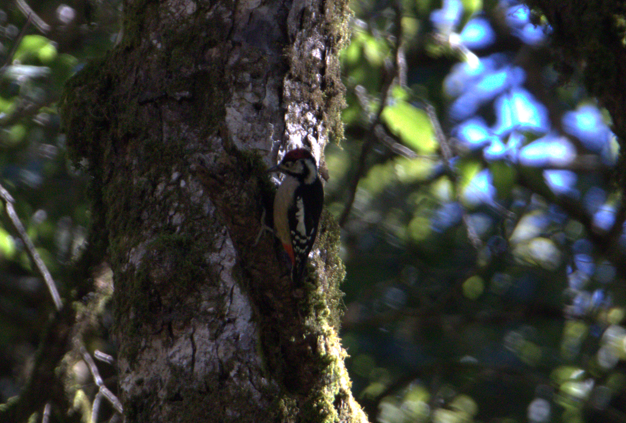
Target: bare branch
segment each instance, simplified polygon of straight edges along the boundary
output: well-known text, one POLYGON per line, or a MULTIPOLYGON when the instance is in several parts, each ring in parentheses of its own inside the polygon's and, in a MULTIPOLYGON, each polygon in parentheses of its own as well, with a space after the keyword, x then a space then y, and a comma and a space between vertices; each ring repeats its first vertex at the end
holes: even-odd
POLYGON ((100 385, 100 392, 111 404, 119 414, 123 414, 123 407, 120 401, 119 400, 106 386, 102 385, 101 387, 100 385))
POLYGON ((45 21, 38 16, 26 2, 25 0, 14 0, 18 8, 28 19, 32 21, 33 25, 41 32, 45 34, 49 32, 51 28, 45 21))
POLYGON ((45 406, 44 408, 42 420, 42 423, 48 423, 50 416, 51 405, 48 401, 45 406))
POLYGON ((92 406, 91 421, 92 423, 96 423, 99 411, 99 409, 102 397, 103 396, 101 392, 98 392, 95 397, 92 406))
POLYGON ((5 63, 0 69, 0 78, 3 74, 12 61, 15 53, 21 42, 31 21, 31 17, 28 16, 27 20, 23 27, 18 36, 15 40, 11 50, 8 55, 6 59, 5 63))
POLYGON ((54 303, 57 310, 61 310, 63 304, 53 279, 50 273, 27 233, 13 206, 14 200, 7 190, 0 184, 0 197, 4 202, 6 212, 12 224, 26 247, 26 251, 29 257, 35 265, 45 282, 52 297, 54 303))
POLYGON ((593 217, 582 206, 578 200, 562 195, 558 195, 551 191, 547 186, 534 183, 524 172, 518 172, 518 181, 519 185, 535 193, 564 210, 571 218, 577 220, 585 229, 589 238, 601 254, 614 264, 619 271, 621 275, 626 275, 626 263, 624 255, 616 246, 623 229, 623 225, 626 218, 626 209, 623 201, 616 213, 613 227, 606 232, 594 225, 593 217))
POLYGON ((65 307, 55 314, 49 323, 36 355, 28 382, 15 401, 11 401, 0 408, 0 423, 12 423, 28 421, 34 410, 44 409, 47 402, 54 402, 62 409, 69 406, 61 376, 55 370, 62 359, 70 348, 70 340, 73 334, 73 326, 76 316, 75 310, 71 307, 65 307))
MULTIPOLYGON (((108 400, 118 413, 123 414, 123 408, 121 403, 117 397, 105 386, 101 377, 98 369, 93 359, 86 349, 82 344, 79 351, 89 368, 95 383, 99 387, 99 391, 96 397, 97 400, 99 395, 103 396, 108 400)), ((95 404, 96 400, 94 400, 94 410, 95 408, 95 404)))
POLYGON ((115 359, 111 356, 98 350, 94 350, 94 357, 99 360, 107 363, 113 365, 115 361, 115 359))
POLYGON ((84 360, 88 366, 96 384, 99 388, 104 382, 99 374, 99 371, 93 359, 84 346, 81 345, 80 352, 84 360))
MULTIPOLYGON (((448 139, 442 129, 433 106, 422 99, 422 102, 425 106, 425 110, 433 127, 437 140, 441 148, 444 164, 447 170, 456 194, 457 200, 460 203, 461 194, 458 188, 458 175, 451 163, 454 156, 448 139)), ((467 231, 468 238, 473 247, 478 251, 482 246, 482 242, 469 218, 467 211, 462 207, 462 219, 467 231)))
POLYGON ((0 118, 0 128, 7 127, 19 122, 21 119, 31 117, 36 115, 42 107, 45 107, 50 105, 58 100, 58 96, 52 96, 40 102, 21 101, 12 113, 0 118))
POLYGON ((350 183, 346 204, 342 213, 339 219, 339 225, 343 226, 345 223, 354 203, 357 187, 366 170, 366 166, 367 158, 377 138, 375 132, 375 128, 381 123, 381 117, 390 94, 390 90, 395 80, 398 79, 403 80, 398 76, 403 66, 402 51, 401 47, 402 41, 402 6, 400 2, 396 1, 394 6, 395 12, 395 27, 396 31, 394 35, 396 40, 394 51, 394 59, 392 67, 382 89, 382 96, 378 110, 375 117, 371 123, 367 136, 363 144, 360 156, 357 165, 357 169, 350 183))

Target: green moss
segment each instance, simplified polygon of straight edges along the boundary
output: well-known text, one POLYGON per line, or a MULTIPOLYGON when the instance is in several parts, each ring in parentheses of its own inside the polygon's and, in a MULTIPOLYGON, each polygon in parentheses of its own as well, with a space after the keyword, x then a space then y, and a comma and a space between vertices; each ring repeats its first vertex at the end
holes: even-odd
POLYGON ((338 144, 344 137, 344 131, 342 117, 342 110, 346 107, 345 96, 345 88, 341 79, 341 70, 339 56, 338 52, 349 44, 350 34, 349 20, 352 15, 348 1, 344 0, 333 0, 326 3, 325 10, 327 21, 326 30, 329 35, 331 51, 335 53, 328 62, 328 66, 325 78, 325 86, 324 95, 327 113, 326 118, 331 135, 338 144))
POLYGON ((67 139, 67 145, 70 158, 76 166, 81 166, 81 159, 97 156, 101 151, 98 144, 95 140, 97 135, 107 123, 108 117, 95 110, 102 99, 102 93, 112 88, 112 81, 102 73, 103 65, 106 61, 106 57, 100 60, 94 60, 87 65, 66 83, 59 105, 59 109, 67 139), (90 119, 85 119, 85 114, 90 115, 90 119))
POLYGON ((332 403, 327 396, 320 392, 317 396, 311 398, 305 403, 301 409, 301 422, 330 423, 339 423, 339 417, 332 403))
MULTIPOLYGON (((187 236, 176 234, 163 234, 146 245, 140 267, 134 272, 134 276, 125 287, 125 295, 128 299, 127 305, 133 307, 135 320, 142 322, 152 321, 163 313, 162 307, 172 307, 183 303, 193 297, 192 293, 199 289, 199 285, 215 282, 206 279, 204 254, 206 251, 202 248, 202 244, 187 236)), ((181 315, 177 317, 183 320, 193 317, 181 315)), ((184 314, 184 309, 178 311, 184 314)))
MULTIPOLYGON (((163 168, 174 169, 186 155, 186 140, 179 137, 164 141, 159 127, 147 129, 142 126, 151 110, 144 102, 158 101, 164 96, 191 103, 187 109, 193 117, 182 117, 190 121, 200 118, 198 127, 213 134, 224 117, 223 74, 215 67, 204 67, 193 79, 181 76, 180 67, 194 65, 195 55, 188 52, 197 50, 197 40, 178 36, 164 37, 163 42, 177 44, 172 50, 181 58, 186 57, 186 61, 175 62, 166 54, 161 58, 129 51, 129 46, 138 46, 141 28, 125 30, 124 41, 103 58, 89 63, 69 81, 65 88, 60 106, 66 133, 68 150, 76 167, 86 167, 93 176, 90 189, 94 222, 90 239, 95 240, 103 257, 106 250, 116 273, 116 286, 123 295, 115 295, 116 330, 122 325, 125 331, 136 334, 126 339, 141 339, 146 329, 143 324, 159 314, 163 307, 173 307, 200 283, 207 282, 202 254, 208 249, 193 240, 171 235, 162 236, 143 248, 161 264, 169 266, 161 275, 154 268, 142 268, 120 273, 130 253, 144 241, 147 221, 141 215, 149 208, 152 221, 168 222, 168 211, 158 206, 166 202, 156 197, 157 176, 163 168), (163 87, 152 87, 148 90, 128 77, 128 69, 138 68, 137 57, 163 61, 163 68, 171 69, 163 87), (120 162, 126 157, 123 150, 132 150, 141 160, 133 164, 120 162), (142 176, 129 182, 131 172, 142 176), (155 279, 162 279, 160 284, 155 284, 155 279)), ((124 354, 132 361, 141 348, 126 342, 124 354)), ((132 5, 132 10, 154 9, 155 2, 141 1, 132 5)), ((172 46, 164 45, 163 53, 172 46)), ((167 191, 162 195, 178 195, 167 191)), ((181 320, 190 317, 177 315, 181 320)), ((136 21, 127 15, 130 23, 136 21)), ((190 207, 182 203, 181 208, 190 207)))
POLYGON ((320 224, 320 232, 317 244, 320 250, 320 256, 316 258, 316 266, 321 266, 324 270, 325 279, 327 283, 323 291, 323 295, 317 297, 313 295, 312 307, 318 311, 320 317, 329 321, 330 325, 339 330, 344 308, 343 301, 343 293, 339 287, 345 277, 345 266, 339 256, 340 240, 340 228, 335 219, 329 212, 325 211, 323 212, 320 224))
POLYGON ((136 334, 126 339, 137 339, 137 344, 126 344, 123 354, 132 363, 140 350, 141 336, 149 325, 154 324, 164 317, 180 321, 186 321, 192 318, 194 307, 180 307, 180 304, 188 304, 194 297, 193 293, 200 289, 200 284, 215 283, 215 281, 207 278, 204 255, 206 251, 201 243, 195 242, 192 238, 176 234, 164 234, 147 244, 142 256, 140 267, 133 272, 117 279, 117 288, 124 293, 115 297, 116 325, 123 325, 125 333, 136 334))
MULTIPOLYGON (((206 61, 204 55, 223 42, 223 31, 214 31, 209 25, 199 29, 203 33, 191 34, 183 29, 160 33, 161 48, 145 46, 146 28, 140 23, 155 17, 158 3, 153 0, 138 0, 127 9, 123 41, 103 59, 92 62, 76 75, 66 87, 61 107, 67 131, 68 147, 76 165, 86 158, 94 180, 92 190, 97 231, 116 271, 115 318, 116 332, 127 331, 120 355, 133 362, 141 350, 141 340, 151 335, 149 325, 161 325, 157 318, 190 319, 193 308, 179 306, 195 299, 193 294, 203 284, 217 284, 204 258, 211 248, 168 225, 170 210, 160 204, 178 204, 181 200, 175 191, 158 191, 162 169, 173 170, 188 158, 187 141, 184 137, 163 139, 161 128, 142 126, 159 107, 158 102, 174 99, 182 105, 173 117, 163 115, 158 118, 173 120, 165 125, 194 122, 196 129, 203 131, 200 138, 220 133, 231 156, 248 180, 246 195, 254 195, 247 210, 256 211, 260 207, 256 202, 260 196, 270 211, 275 187, 268 181, 264 160, 255 152, 242 152, 233 147, 221 126, 225 119, 226 85, 224 71, 217 59, 206 61), (141 79, 128 73, 143 66, 140 60, 151 60, 150 69, 162 69, 166 78, 154 78, 160 86, 148 86, 137 83, 141 79), (129 152, 142 159, 137 163, 123 163, 129 152), (149 207, 150 223, 141 215, 149 207), (197 47, 200 36, 203 44, 201 55, 197 47), (147 243, 147 234, 155 237, 147 243), (147 17, 134 18, 140 13, 147 17)), ((256 287, 246 287, 258 313, 260 332, 259 352, 273 378, 285 377, 295 367, 283 356, 291 341, 304 337, 308 342, 302 348, 310 391, 293 393, 284 387, 273 421, 296 420, 299 403, 308 409, 309 418, 302 421, 336 421, 338 417, 334 404, 341 392, 337 381, 344 377, 336 355, 315 351, 316 341, 339 345, 336 336, 341 319, 343 294, 338 288, 346 272, 339 257, 339 227, 326 211, 322 218, 317 245, 321 253, 313 259, 324 279, 320 280, 310 271, 304 299, 288 297, 292 307, 277 311, 268 305, 268 291, 259 292, 256 287), (291 334, 282 333, 285 316, 281 312, 296 323, 291 334)), ((344 137, 340 116, 344 103, 337 52, 349 38, 347 19, 350 13, 345 0, 332 0, 323 6, 329 22, 323 29, 330 48, 321 86, 310 93, 310 103, 320 112, 331 135, 338 139, 344 137)), ((189 391, 171 394, 201 420, 211 411, 190 407, 201 403, 211 404, 210 397, 191 386, 189 391)), ((291 64, 297 77, 307 81, 316 77, 318 69, 294 54, 291 64)), ((127 411, 129 421, 149 420, 148 402, 133 398, 127 411)), ((267 58, 259 57, 258 62, 245 64, 247 72, 254 78, 267 72, 267 58)), ((244 249, 254 247, 237 245, 243 260, 252 253, 244 249)), ((198 11, 189 19, 197 19, 204 6, 198 3, 198 11)), ((244 284, 252 278, 240 275, 244 284)), ((216 381, 207 381, 208 387, 216 381)))
MULTIPOLYGON (((324 62, 326 67, 319 69, 318 59, 311 57, 305 57, 300 50, 293 45, 286 50, 290 68, 288 80, 300 82, 302 88, 301 93, 309 98, 299 98, 298 101, 307 103, 319 118, 323 119, 328 132, 329 138, 339 141, 344 137, 343 123, 341 119, 341 112, 345 107, 345 88, 341 80, 341 71, 338 51, 346 45, 350 37, 350 32, 348 23, 351 13, 346 0, 333 0, 324 3, 323 37, 327 48, 327 54, 324 62), (323 82, 321 88, 318 83, 318 76, 321 70, 323 82)), ((307 33, 306 27, 303 32, 307 33)))
POLYGON ((157 8, 155 6, 159 4, 153 0, 137 0, 126 6, 124 12, 122 25, 124 29, 123 34, 123 38, 120 47, 124 49, 136 48, 140 43, 142 38, 145 37, 146 29, 143 22, 148 22, 152 20, 159 20, 157 8), (144 17, 138 19, 138 15, 143 15, 144 17))
MULTIPOLYGON (((299 410, 298 415, 301 422, 337 422, 341 420, 337 406, 349 393, 344 391, 343 386, 349 385, 349 380, 343 364, 344 353, 340 346, 340 341, 337 335, 341 318, 343 293, 338 288, 345 275, 345 269, 338 255, 340 229, 332 216, 325 211, 322 216, 320 230, 316 246, 320 250, 320 255, 314 255, 312 268, 318 269, 318 273, 310 268, 304 285, 306 293, 297 306, 301 311, 304 321, 299 333, 290 340, 291 345, 297 345, 299 339, 309 339, 318 344, 313 348, 316 352, 309 355, 304 353, 301 359, 306 361, 306 374, 310 381, 299 381, 293 386, 291 380, 287 377, 283 388, 287 398, 298 398, 299 410)), ((270 356, 279 352, 266 347, 265 354, 270 354, 269 363, 273 363, 273 376, 292 372, 293 366, 284 356, 270 356)), ((277 340, 268 332, 263 335, 265 343, 280 344, 280 333, 277 340)))
POLYGON ((161 259, 168 260, 168 275, 162 275, 168 278, 174 277, 184 283, 172 284, 170 282, 171 295, 182 298, 188 295, 191 290, 197 289, 199 284, 205 285, 214 281, 205 280, 206 274, 204 270, 205 264, 204 254, 209 250, 194 238, 190 236, 175 234, 165 234, 150 243, 147 247, 150 255, 156 259, 147 261, 150 266, 154 263, 162 263, 161 259))

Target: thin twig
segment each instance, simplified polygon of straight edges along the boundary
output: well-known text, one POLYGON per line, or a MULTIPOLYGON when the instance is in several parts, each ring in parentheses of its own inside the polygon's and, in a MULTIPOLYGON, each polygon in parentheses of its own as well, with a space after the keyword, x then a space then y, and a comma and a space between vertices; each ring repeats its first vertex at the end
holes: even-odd
POLYGON ((58 96, 50 96, 50 97, 41 102, 34 102, 22 101, 18 105, 13 113, 3 116, 0 120, 0 128, 5 128, 13 125, 23 119, 35 116, 42 108, 50 105, 58 101, 58 96))
MULTIPOLYGON (((438 157, 433 155, 420 155, 414 152, 413 150, 397 141, 388 133, 383 125, 379 124, 374 129, 378 141, 383 145, 384 145, 394 154, 408 158, 425 158, 437 161, 438 157)), ((368 95, 366 90, 362 85, 357 85, 354 90, 357 100, 364 111, 368 111, 371 100, 368 95)), ((373 121, 374 117, 373 113, 368 113, 368 121, 373 121)), ((398 80, 402 80, 402 76, 398 76, 398 80)), ((399 75, 404 71, 398 71, 399 75)), ((400 81, 397 85, 401 85, 400 81)), ((400 66, 399 69, 403 69, 400 66)))
POLYGON ((112 365, 115 361, 115 359, 111 356, 98 350, 94 350, 94 357, 99 360, 107 363, 112 365))
POLYGON ((45 34, 49 32, 51 28, 47 23, 36 14, 24 0, 14 0, 18 8, 27 18, 32 20, 33 25, 41 32, 45 34))
POLYGON ((50 417, 51 409, 51 405, 49 402, 45 404, 42 419, 42 423, 48 423, 50 417))
POLYGON ((57 310, 61 309, 63 305, 54 281, 50 273, 27 233, 13 206, 14 200, 7 190, 0 184, 0 197, 4 202, 6 212, 11 222, 18 234, 20 238, 26 247, 26 251, 29 257, 35 265, 45 282, 52 297, 54 303, 57 310))
POLYGON ((593 216, 588 213, 581 205, 579 201, 569 197, 561 195, 557 195, 546 186, 537 184, 527 177, 521 166, 518 172, 518 184, 523 187, 541 196, 549 202, 554 204, 566 212, 570 218, 576 220, 585 228, 588 237, 601 254, 614 264, 622 277, 626 275, 626 263, 625 256, 616 245, 623 228, 624 221, 626 218, 626 209, 622 204, 615 215, 615 222, 612 228, 608 231, 604 231, 596 227, 593 220, 593 216))
POLYGON ((339 225, 343 227, 349 215, 355 200, 357 187, 359 182, 365 173, 367 158, 376 140, 375 129, 381 122, 381 117, 386 106, 394 80, 398 79, 398 73, 400 69, 401 61, 399 57, 401 52, 402 36, 402 6, 400 2, 396 0, 395 5, 395 24, 396 34, 395 32, 396 44, 394 50, 394 59, 392 67, 382 89, 382 96, 378 110, 374 119, 371 123, 359 157, 356 171, 350 183, 346 204, 342 213, 339 219, 339 225))
POLYGON ((104 384, 94 360, 84 346, 81 345, 80 350, 84 360, 89 368, 95 383, 99 388, 98 394, 104 396, 108 400, 118 413, 123 414, 123 408, 121 403, 119 400, 104 384))
POLYGON ((95 397, 92 406, 91 421, 92 423, 96 423, 99 411, 99 409, 101 401, 103 394, 100 392, 98 392, 95 397))
MULTIPOLYGON (((436 114, 434 107, 423 99, 422 101, 425 110, 434 130, 436 138, 441 148, 444 164, 449 174, 453 186, 456 193, 457 201, 461 204, 461 194, 458 188, 458 175, 452 165, 452 162, 454 155, 448 139, 444 133, 436 114)), ((468 238, 473 247, 478 251, 482 246, 482 242, 473 225, 466 210, 462 207, 462 219, 466 227, 468 238)))
POLYGON ((100 385, 100 391, 102 394, 111 404, 119 414, 123 414, 123 407, 121 403, 117 397, 104 385, 100 385))
POLYGON ((391 136, 387 132, 383 126, 379 124, 375 129, 375 134, 380 143, 386 146, 393 154, 407 158, 414 159, 419 158, 437 161, 438 157, 435 155, 421 155, 416 153, 413 150, 398 142, 391 136))
POLYGON ((80 350, 81 355, 83 356, 83 360, 85 361, 89 368, 93 378, 96 385, 100 387, 104 383, 100 375, 97 367, 94 360, 84 346, 81 345, 80 350))
POLYGON ((63 377, 56 371, 60 362, 67 352, 74 334, 73 327, 76 317, 76 310, 72 307, 64 307, 61 311, 53 313, 47 326, 49 330, 44 330, 39 347, 40 353, 36 354, 28 380, 24 388, 16 399, 0 406, 0 423, 27 422, 35 410, 45 409, 46 402, 59 401, 59 406, 65 407, 67 398, 63 394, 64 390, 63 377))
POLYGON ((1 78, 8 66, 12 63, 14 55, 22 40, 31 21, 31 17, 28 15, 27 20, 22 29, 15 40, 10 52, 9 53, 4 64, 0 69, 0 76, 1 78))

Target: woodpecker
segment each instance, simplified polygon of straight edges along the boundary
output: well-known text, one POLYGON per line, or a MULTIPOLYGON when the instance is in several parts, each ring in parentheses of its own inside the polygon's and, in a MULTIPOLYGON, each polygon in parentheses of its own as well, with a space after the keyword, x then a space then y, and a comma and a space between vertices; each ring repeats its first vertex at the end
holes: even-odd
POLYGON ((323 208, 324 194, 322 182, 319 178, 315 159, 308 150, 301 148, 289 151, 278 165, 271 168, 269 172, 279 172, 284 174, 284 178, 276 193, 273 212, 275 233, 283 245, 292 263, 292 281, 296 283, 301 281, 307 260, 316 238, 320 216, 323 208))

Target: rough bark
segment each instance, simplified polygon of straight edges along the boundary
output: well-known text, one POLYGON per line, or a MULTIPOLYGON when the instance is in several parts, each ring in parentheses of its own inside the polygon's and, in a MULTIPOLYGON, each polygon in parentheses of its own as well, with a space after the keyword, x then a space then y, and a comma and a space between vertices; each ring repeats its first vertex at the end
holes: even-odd
POLYGON ((266 233, 255 246, 263 210, 271 204, 273 189, 263 169, 276 160, 273 138, 288 149, 306 144, 320 160, 331 129, 337 130, 342 97, 337 54, 345 35, 347 8, 344 0, 250 1, 245 2, 172 0, 167 2, 125 1, 124 37, 103 60, 90 64, 68 84, 62 107, 70 151, 93 175, 94 229, 107 244, 109 259, 115 275, 115 334, 118 344, 119 390, 128 422, 165 421, 170 422, 365 421, 365 416, 353 399, 343 361, 345 354, 336 335, 343 266, 337 257, 338 230, 331 217, 325 215, 312 265, 316 270, 302 287, 293 287, 272 235, 266 233))
MULTIPOLYGON (((546 18, 552 29, 551 36, 551 46, 555 56, 557 68, 566 79, 574 75, 581 75, 585 86, 591 95, 597 97, 601 106, 606 108, 610 114, 613 122, 612 128, 619 140, 622 153, 626 148, 626 73, 626 3, 622 0, 572 0, 568 1, 552 0, 526 0, 525 2, 546 18)), ((623 153, 621 157, 620 176, 622 183, 626 174, 623 153)))

